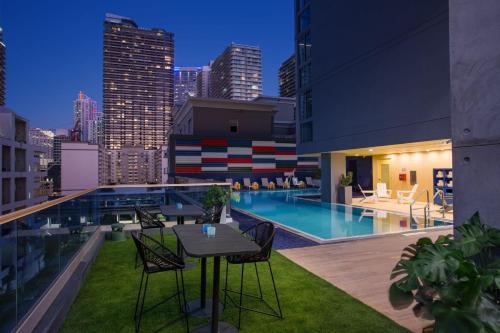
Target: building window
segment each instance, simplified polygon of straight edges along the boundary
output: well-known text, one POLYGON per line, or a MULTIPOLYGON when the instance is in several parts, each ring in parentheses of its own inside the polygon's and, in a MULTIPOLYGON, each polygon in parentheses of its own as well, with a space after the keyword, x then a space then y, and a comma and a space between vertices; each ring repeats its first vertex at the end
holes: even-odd
POLYGON ((309 63, 307 64, 299 70, 299 87, 301 87, 309 85, 311 76, 311 64, 309 63))
POLYGON ((306 120, 312 117, 312 91, 310 90, 306 90, 305 92, 300 95, 299 96, 299 119, 302 120, 306 120))
POLYGON ((298 29, 299 27, 299 32, 302 32, 309 28, 310 24, 310 9, 308 6, 299 16, 299 22, 298 29))
POLYGON ((238 120, 230 120, 229 123, 229 127, 230 133, 238 133, 239 130, 238 125, 238 120))
POLYGON ((310 59, 311 55, 311 35, 309 32, 300 37, 300 38, 298 42, 298 48, 299 58, 298 56, 299 65, 304 63, 308 61, 310 59))
POLYGON ((302 123, 300 126, 300 138, 302 143, 307 142, 311 142, 313 139, 313 132, 312 121, 308 121, 310 122, 302 123))

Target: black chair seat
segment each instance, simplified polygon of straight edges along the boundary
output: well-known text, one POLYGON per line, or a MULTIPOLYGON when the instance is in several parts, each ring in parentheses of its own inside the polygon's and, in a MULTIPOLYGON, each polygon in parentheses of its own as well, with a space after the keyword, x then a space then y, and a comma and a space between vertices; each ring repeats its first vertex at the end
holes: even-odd
POLYGON ((259 254, 250 255, 246 255, 230 256, 226 257, 226 259, 229 263, 234 264, 252 263, 259 262, 267 261, 269 259, 268 258, 267 254, 257 253, 259 254))

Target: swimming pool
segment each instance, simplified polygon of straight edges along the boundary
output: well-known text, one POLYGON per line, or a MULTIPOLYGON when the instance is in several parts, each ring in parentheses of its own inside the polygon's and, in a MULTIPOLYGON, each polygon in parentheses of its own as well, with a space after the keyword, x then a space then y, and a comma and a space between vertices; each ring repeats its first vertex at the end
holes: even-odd
POLYGON ((395 213, 371 209, 367 209, 345 205, 324 203, 297 197, 301 195, 311 195, 318 194, 317 190, 308 189, 306 190, 289 190, 238 192, 232 192, 231 203, 232 207, 241 210, 257 217, 269 220, 317 241, 329 241, 347 238, 360 237, 408 231, 427 228, 452 225, 448 221, 430 220, 425 226, 423 219, 415 219, 411 222, 409 215, 395 213))

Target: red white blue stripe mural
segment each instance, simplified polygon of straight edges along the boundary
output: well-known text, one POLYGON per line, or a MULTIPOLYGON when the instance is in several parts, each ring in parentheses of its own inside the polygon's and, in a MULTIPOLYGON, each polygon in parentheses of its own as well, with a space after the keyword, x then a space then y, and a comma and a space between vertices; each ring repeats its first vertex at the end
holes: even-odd
POLYGON ((297 156, 295 143, 275 141, 276 140, 265 141, 238 139, 208 139, 176 138, 175 145, 175 173, 227 172, 280 172, 303 171, 313 170, 318 168, 318 157, 312 156, 297 156))

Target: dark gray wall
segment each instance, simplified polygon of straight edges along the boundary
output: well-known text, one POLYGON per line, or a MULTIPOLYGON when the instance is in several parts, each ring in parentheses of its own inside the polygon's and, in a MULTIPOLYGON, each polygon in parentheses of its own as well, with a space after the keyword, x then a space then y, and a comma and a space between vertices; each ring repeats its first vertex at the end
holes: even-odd
POLYGON ((193 107, 194 114, 193 131, 193 135, 206 136, 237 137, 271 137, 273 125, 273 112, 250 110, 237 110, 218 108, 209 108, 193 107), (230 120, 238 120, 239 130, 238 134, 229 132, 229 124, 230 120))
POLYGON ((450 36, 453 152, 454 182, 454 222, 460 224, 478 210, 483 221, 500 229, 500 49, 500 2, 496 0, 450 0, 450 36))
POLYGON ((311 8, 313 120, 313 142, 299 145, 299 153, 308 153, 445 138, 450 138, 450 107, 448 1, 444 0, 323 1, 311 0, 311 8))

